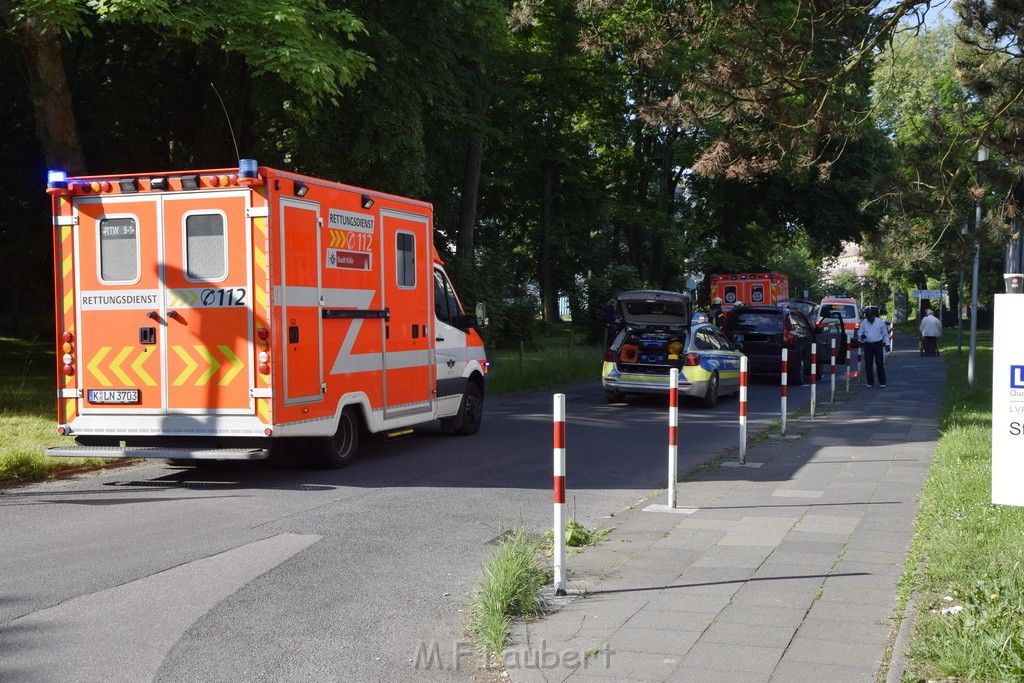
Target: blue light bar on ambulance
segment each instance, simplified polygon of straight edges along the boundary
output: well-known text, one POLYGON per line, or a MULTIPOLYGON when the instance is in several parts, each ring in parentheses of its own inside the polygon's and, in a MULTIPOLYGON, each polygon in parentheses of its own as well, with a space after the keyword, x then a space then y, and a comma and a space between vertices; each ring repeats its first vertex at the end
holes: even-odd
POLYGON ((47 176, 47 189, 67 189, 67 173, 62 170, 49 170, 47 176))
POLYGON ((258 178, 257 162, 255 159, 239 159, 239 178, 258 178))

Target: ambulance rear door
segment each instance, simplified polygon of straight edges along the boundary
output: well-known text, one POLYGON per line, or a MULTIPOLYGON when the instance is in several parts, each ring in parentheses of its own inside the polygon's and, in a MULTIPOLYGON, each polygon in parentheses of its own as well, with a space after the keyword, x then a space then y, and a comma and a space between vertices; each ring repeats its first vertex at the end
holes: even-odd
POLYGON ((79 363, 83 392, 82 414, 252 413, 249 391, 251 381, 250 244, 246 211, 246 191, 219 193, 181 193, 124 195, 77 199, 76 284, 78 295, 79 363))

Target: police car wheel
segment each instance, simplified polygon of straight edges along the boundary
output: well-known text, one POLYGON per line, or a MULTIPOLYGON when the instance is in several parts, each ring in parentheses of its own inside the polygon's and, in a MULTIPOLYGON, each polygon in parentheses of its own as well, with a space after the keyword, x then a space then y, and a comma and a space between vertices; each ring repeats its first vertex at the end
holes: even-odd
POLYGON ((339 469, 349 466, 355 458, 358 446, 359 436, 359 423, 355 411, 351 406, 343 410, 340 417, 337 431, 333 436, 317 439, 315 447, 315 454, 321 465, 328 468, 339 469))
POLYGON ((712 374, 708 382, 708 387, 704 397, 701 400, 701 405, 705 408, 713 408, 717 403, 719 392, 719 378, 717 373, 712 373, 712 374))
POLYGON ((483 398, 478 385, 471 381, 467 383, 460 410, 460 426, 454 430, 457 435, 473 435, 479 430, 482 419, 483 398))

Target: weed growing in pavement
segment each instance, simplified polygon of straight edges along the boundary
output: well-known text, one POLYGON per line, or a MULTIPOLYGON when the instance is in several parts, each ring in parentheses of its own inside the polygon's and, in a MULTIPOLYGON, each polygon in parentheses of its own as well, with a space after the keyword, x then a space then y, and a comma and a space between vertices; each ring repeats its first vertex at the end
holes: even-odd
POLYGON ((536 616, 543 610, 543 603, 539 595, 539 589, 547 583, 548 575, 541 565, 541 547, 537 540, 527 534, 523 528, 519 528, 501 540, 496 554, 491 557, 484 569, 485 575, 474 591, 471 602, 467 631, 477 644, 488 652, 500 655, 504 649, 514 618, 536 616))
MULTIPOLYGON (((591 531, 578 522, 574 517, 570 517, 565 526, 565 542, 567 547, 580 548, 595 545, 606 537, 615 527, 609 527, 595 531, 591 531)), ((545 534, 549 548, 553 547, 554 539, 554 535, 553 530, 548 530, 545 534)))

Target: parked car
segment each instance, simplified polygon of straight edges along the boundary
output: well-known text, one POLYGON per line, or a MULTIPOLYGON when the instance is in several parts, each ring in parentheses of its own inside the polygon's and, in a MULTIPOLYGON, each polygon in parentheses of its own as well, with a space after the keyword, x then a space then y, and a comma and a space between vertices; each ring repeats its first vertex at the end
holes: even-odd
POLYGON ((819 304, 813 301, 802 299, 780 299, 776 305, 798 309, 808 320, 812 322, 816 319, 819 308, 819 304))
POLYGON ((679 368, 679 394, 698 400, 705 407, 713 407, 721 394, 739 392, 740 359, 743 354, 735 348, 715 325, 705 322, 692 322, 690 298, 685 294, 663 291, 642 290, 619 293, 616 298, 623 327, 605 354, 602 372, 602 383, 608 403, 622 402, 630 394, 668 394, 671 368, 679 368))
POLYGON ((822 377, 830 364, 831 342, 836 340, 836 364, 844 366, 851 343, 849 335, 844 333, 846 326, 845 316, 848 312, 844 306, 824 306, 812 301, 801 299, 784 299, 779 301, 778 305, 799 310, 811 325, 817 346, 818 377, 822 377))
MULTIPOLYGON (((749 371, 753 374, 763 374, 778 375, 780 371, 782 350, 788 348, 788 384, 801 385, 807 382, 811 375, 811 344, 817 342, 820 348, 830 338, 840 334, 837 325, 827 324, 820 332, 797 307, 764 305, 735 307, 724 322, 723 333, 749 358, 749 371)), ((819 377, 824 374, 824 364, 819 362, 819 377)))

